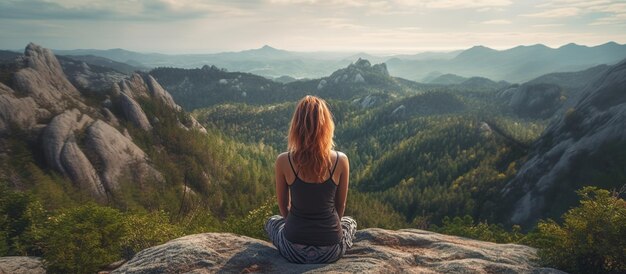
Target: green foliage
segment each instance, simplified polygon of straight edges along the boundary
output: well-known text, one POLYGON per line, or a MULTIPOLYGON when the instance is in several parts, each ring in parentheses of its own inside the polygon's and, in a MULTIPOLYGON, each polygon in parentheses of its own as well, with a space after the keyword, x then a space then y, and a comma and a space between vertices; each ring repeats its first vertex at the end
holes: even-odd
POLYGON ((26 193, 11 191, 0 185, 0 256, 9 255, 14 256, 37 255, 41 255, 41 251, 39 247, 42 236, 42 231, 46 218, 44 210, 40 202, 34 201, 30 195, 26 193))
POLYGON ((230 217, 225 221, 224 228, 225 231, 241 235, 243 235, 259 239, 268 239, 264 229, 265 221, 271 216, 278 213, 278 207, 274 198, 269 198, 259 207, 250 211, 246 216, 242 218, 235 216, 230 217))
POLYGON ((538 224, 538 234, 531 243, 540 248, 539 255, 545 264, 572 273, 626 273, 626 202, 616 194, 612 195, 609 191, 592 187, 585 187, 577 192, 581 196, 580 206, 571 209, 562 216, 563 224, 561 225, 552 220, 542 221, 538 224))
POLYGON ((122 256, 126 259, 130 259, 138 252, 146 248, 161 244, 169 240, 184 236, 183 227, 169 223, 169 215, 163 211, 158 211, 150 213, 125 214, 122 222, 125 230, 124 236, 120 240, 122 244, 122 256))
POLYGON ((44 243, 44 257, 48 271, 55 273, 92 273, 104 266, 121 258, 122 240, 126 231, 123 222, 123 215, 118 211, 111 208, 98 206, 94 204, 89 204, 64 210, 59 214, 51 218, 47 225, 44 243))
POLYGON ((450 218, 446 216, 443 218, 441 227, 434 225, 429 229, 440 233, 465 237, 486 241, 501 243, 517 243, 524 237, 519 226, 513 226, 510 231, 506 230, 502 225, 490 224, 486 222, 475 222, 471 216, 465 215, 463 218, 459 217, 450 218))

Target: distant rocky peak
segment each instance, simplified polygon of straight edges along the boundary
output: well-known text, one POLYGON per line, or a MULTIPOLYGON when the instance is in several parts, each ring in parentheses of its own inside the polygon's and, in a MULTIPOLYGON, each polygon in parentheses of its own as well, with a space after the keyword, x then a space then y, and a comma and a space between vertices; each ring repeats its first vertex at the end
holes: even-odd
POLYGON ((379 80, 389 78, 389 74, 386 65, 383 63, 372 66, 368 60, 360 58, 356 62, 351 64, 346 68, 337 70, 330 76, 320 81, 317 88, 320 90, 324 88, 329 84, 347 83, 352 84, 362 84, 369 83, 372 81, 381 81, 379 80))
POLYGON ((359 58, 354 64, 355 67, 366 69, 371 67, 371 63, 367 60, 365 59, 359 58))
POLYGON ((379 63, 381 64, 377 64, 373 66, 372 67, 372 68, 374 71, 379 73, 385 76, 389 76, 389 71, 388 73, 387 67, 385 63, 379 63))

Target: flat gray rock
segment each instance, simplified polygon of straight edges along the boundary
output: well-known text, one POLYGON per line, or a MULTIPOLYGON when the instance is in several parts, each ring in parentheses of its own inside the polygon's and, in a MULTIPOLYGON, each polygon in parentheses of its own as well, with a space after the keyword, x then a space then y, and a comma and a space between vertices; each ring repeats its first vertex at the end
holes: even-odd
POLYGON ((333 264, 312 264, 306 265, 290 263, 281 256, 271 243, 253 238, 227 233, 208 233, 185 236, 142 251, 129 261, 112 273, 237 273, 260 272, 285 273, 320 272, 351 273, 537 273, 564 273, 558 270, 537 267, 534 263, 536 249, 527 246, 511 244, 498 244, 445 235, 416 229, 405 229, 394 231, 375 228, 370 228, 357 231, 354 245, 343 258, 333 264))
POLYGON ((15 256, 10 256, 8 257, 0 257, 0 274, 43 274, 47 272, 43 267, 43 263, 41 259, 37 257, 15 256))

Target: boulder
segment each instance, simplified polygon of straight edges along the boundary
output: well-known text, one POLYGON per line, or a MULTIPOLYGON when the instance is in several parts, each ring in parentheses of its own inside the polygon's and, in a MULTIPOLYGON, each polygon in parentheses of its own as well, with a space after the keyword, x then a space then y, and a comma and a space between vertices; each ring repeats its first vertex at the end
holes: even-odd
POLYGON ((94 167, 76 142, 76 134, 80 134, 88 125, 93 122, 92 118, 81 113, 77 109, 73 109, 56 116, 46 127, 43 131, 42 138, 42 146, 45 158, 49 166, 69 178, 82 189, 86 191, 99 201, 104 201, 106 198, 106 193, 101 181, 94 167))
POLYGON ((46 272, 45 268, 43 267, 43 263, 42 259, 37 257, 15 256, 10 256, 8 257, 0 257, 0 274, 45 274, 46 272))
POLYGON ((0 132, 7 131, 10 124, 14 124, 21 129, 27 130, 35 126, 38 120, 39 119, 50 115, 50 113, 43 109, 40 109, 35 101, 29 97, 19 98, 15 96, 15 92, 9 87, 1 83, 0 84, 0 132))
POLYGON ((101 111, 103 116, 109 124, 110 124, 115 127, 117 127, 119 126, 119 122, 116 116, 107 108, 102 108, 101 111))
POLYGON ((65 142, 65 144, 61 152, 61 156, 60 160, 66 175, 82 189, 86 191, 99 201, 104 202, 107 197, 104 187, 95 169, 76 142, 73 136, 65 142))
POLYGON ((329 264, 293 264, 282 258, 271 243, 260 240, 228 233, 208 233, 185 236, 139 252, 129 261, 112 273, 247 273, 251 272, 274 273, 332 272, 339 273, 564 273, 558 270, 537 267, 533 261, 536 257, 536 250, 530 247, 512 244, 498 244, 445 235, 416 229, 405 229, 394 231, 374 228, 357 231, 353 247, 339 261, 329 264))
POLYGON ((100 164, 95 167, 99 171, 101 180, 109 190, 114 190, 119 187, 119 183, 125 176, 134 182, 141 182, 146 180, 162 181, 163 179, 161 174, 148 164, 146 154, 128 138, 121 133, 116 129, 108 124, 100 120, 96 120, 92 125, 87 128, 86 147, 95 153, 93 161, 100 164))
POLYGON ((77 109, 71 109, 73 110, 68 110, 54 117, 44 130, 42 136, 42 146, 45 158, 49 166, 65 175, 66 173, 65 169, 61 161, 61 153, 66 142, 69 138, 74 136, 74 131, 80 131, 93 121, 91 117, 84 115, 77 109))
POLYGON ((177 104, 175 102, 171 95, 150 75, 147 75, 147 83, 152 96, 154 98, 162 102, 167 106, 173 109, 179 111, 183 109, 177 104))
POLYGON ((141 107, 135 100, 125 93, 120 95, 120 101, 121 107, 126 118, 136 126, 146 131, 153 129, 146 115, 141 107))
POLYGON ((136 99, 140 97, 149 97, 149 89, 142 76, 136 73, 134 73, 127 79, 122 80, 119 85, 121 92, 126 94, 132 98, 136 99))

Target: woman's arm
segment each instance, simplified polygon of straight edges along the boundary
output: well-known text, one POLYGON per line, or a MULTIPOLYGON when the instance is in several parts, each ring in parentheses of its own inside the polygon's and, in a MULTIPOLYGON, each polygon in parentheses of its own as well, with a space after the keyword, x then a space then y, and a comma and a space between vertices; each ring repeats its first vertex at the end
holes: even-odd
POLYGON ((281 159, 282 155, 280 154, 275 163, 275 177, 277 202, 279 207, 280 213, 283 218, 287 218, 289 210, 289 196, 288 189, 285 176, 284 177, 283 169, 281 163, 281 159))
POLYGON ((341 173, 340 176, 338 188, 336 194, 335 200, 335 204, 336 210, 339 216, 339 218, 343 217, 346 205, 348 189, 349 181, 349 174, 350 172, 349 161, 346 155, 342 153, 338 155, 340 156, 337 169, 339 169, 341 173))

